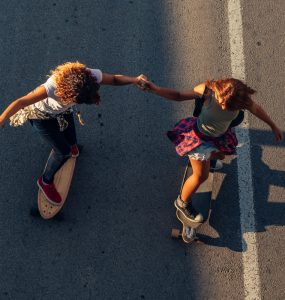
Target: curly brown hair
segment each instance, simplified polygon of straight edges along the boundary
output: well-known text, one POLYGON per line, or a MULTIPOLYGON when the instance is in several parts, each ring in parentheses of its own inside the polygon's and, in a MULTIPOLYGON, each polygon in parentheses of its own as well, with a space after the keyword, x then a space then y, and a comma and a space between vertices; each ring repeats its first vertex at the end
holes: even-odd
POLYGON ((244 83, 240 80, 232 78, 225 79, 206 81, 206 86, 210 89, 215 92, 220 99, 222 99, 222 102, 227 110, 236 110, 247 109, 251 106, 252 102, 251 95, 255 93, 256 91, 244 83))
POLYGON ((58 66, 57 66, 55 70, 51 70, 50 72, 53 77, 56 84, 56 88, 55 95, 60 98, 61 102, 66 105, 73 103, 82 104, 99 104, 100 98, 98 91, 100 86, 95 78, 92 74, 90 70, 83 64, 77 61, 75 62, 67 62, 58 66))

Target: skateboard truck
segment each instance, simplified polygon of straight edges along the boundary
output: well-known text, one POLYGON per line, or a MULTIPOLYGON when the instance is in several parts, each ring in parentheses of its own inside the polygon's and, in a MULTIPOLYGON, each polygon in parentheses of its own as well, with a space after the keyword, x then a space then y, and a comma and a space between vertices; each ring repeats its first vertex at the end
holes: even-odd
POLYGON ((173 238, 179 239, 181 238, 186 243, 191 243, 198 240, 198 238, 196 234, 196 229, 189 227, 185 226, 182 232, 178 229, 172 229, 171 236, 173 238))

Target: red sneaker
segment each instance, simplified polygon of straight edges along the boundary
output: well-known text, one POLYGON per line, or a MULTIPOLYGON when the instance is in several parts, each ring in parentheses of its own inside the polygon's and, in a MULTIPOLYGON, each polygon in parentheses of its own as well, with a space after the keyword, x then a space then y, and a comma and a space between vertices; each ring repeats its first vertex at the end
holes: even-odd
POLYGON ((78 157, 79 155, 79 150, 76 144, 74 144, 73 146, 72 144, 71 151, 72 157, 78 157))
POLYGON ((56 205, 60 205, 62 200, 60 195, 57 191, 53 183, 51 184, 47 184, 43 183, 42 177, 40 177, 37 182, 38 185, 41 190, 44 194, 46 198, 51 204, 56 205))

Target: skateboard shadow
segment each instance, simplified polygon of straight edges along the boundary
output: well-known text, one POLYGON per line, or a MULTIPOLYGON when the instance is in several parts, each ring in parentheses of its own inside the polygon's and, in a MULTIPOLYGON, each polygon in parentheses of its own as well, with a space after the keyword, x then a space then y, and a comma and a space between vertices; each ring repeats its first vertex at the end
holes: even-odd
MULTIPOLYGON (((252 164, 252 174, 254 197, 255 221, 255 228, 254 232, 265 232, 267 226, 285 226, 285 221, 284 217, 285 211, 284 196, 281 191, 285 186, 285 171, 271 169, 262 159, 263 149, 263 145, 273 145, 271 133, 253 130, 250 132, 252 136, 251 158, 252 164), (273 197, 270 192, 273 187, 278 189, 274 194, 278 199, 269 199, 273 197), (257 142, 257 140, 262 141, 262 144, 257 142), (261 134, 263 138, 259 138, 261 134)), ((242 245, 242 236, 240 225, 240 215, 237 175, 233 173, 237 168, 237 159, 233 159, 229 164, 225 164, 221 172, 226 174, 218 193, 216 200, 212 201, 212 212, 209 221, 210 226, 216 231, 215 238, 203 233, 199 234, 200 240, 209 245, 220 247, 225 247, 238 252, 246 251, 246 244, 242 245)), ((284 143, 278 145, 283 147, 284 143)))

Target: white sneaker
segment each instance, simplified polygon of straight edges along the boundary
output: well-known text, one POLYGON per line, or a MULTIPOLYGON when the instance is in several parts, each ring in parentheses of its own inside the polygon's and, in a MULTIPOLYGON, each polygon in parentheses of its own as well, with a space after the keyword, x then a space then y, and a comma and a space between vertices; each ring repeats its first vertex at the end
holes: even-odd
POLYGON ((177 199, 174 202, 175 207, 183 214, 185 218, 192 222, 198 223, 202 223, 203 221, 203 215, 195 210, 190 201, 187 203, 181 200, 180 195, 179 195, 177 199))

